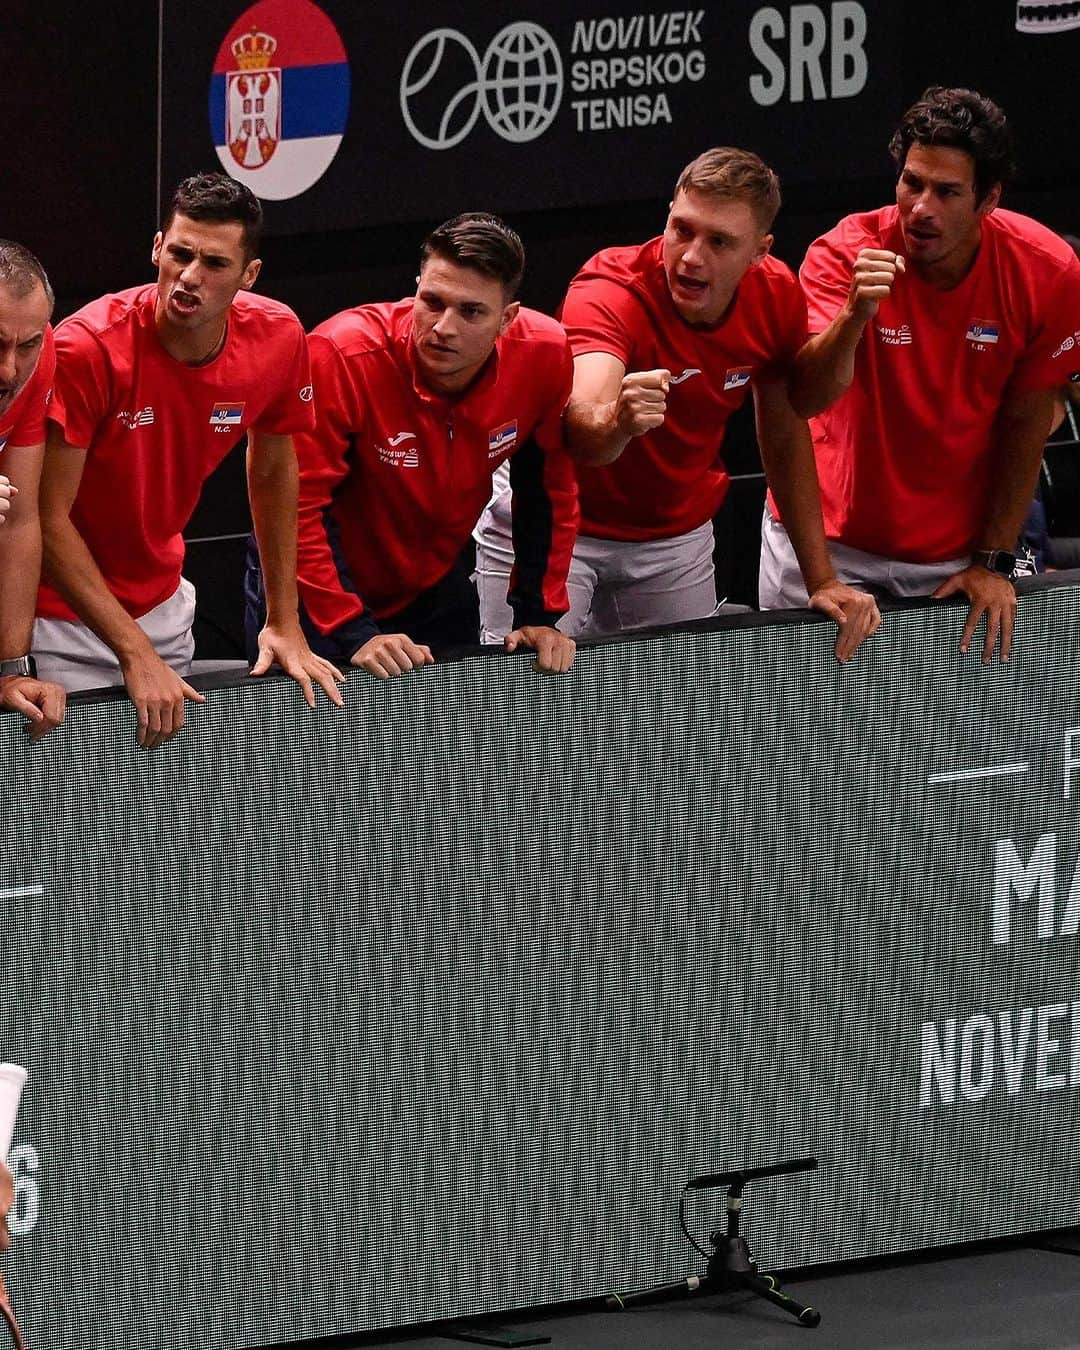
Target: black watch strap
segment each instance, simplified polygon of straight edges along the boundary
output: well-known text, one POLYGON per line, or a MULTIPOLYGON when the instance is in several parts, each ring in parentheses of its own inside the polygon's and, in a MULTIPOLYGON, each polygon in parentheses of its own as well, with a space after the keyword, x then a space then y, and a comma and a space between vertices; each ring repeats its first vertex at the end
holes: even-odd
POLYGON ((975 551, 972 556, 973 562, 999 575, 1010 577, 1014 572, 1016 565, 1016 557, 1014 553, 1001 549, 975 551))
POLYGON ((32 655, 21 656, 23 657, 0 660, 0 678, 18 676, 36 677, 36 664, 32 655))

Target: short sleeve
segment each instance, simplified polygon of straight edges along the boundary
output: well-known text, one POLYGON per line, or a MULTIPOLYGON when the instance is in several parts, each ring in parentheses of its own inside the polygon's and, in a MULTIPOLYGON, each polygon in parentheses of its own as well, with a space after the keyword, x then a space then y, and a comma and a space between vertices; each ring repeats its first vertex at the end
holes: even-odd
POLYGON ((807 307, 808 333, 821 333, 833 322, 849 295, 852 265, 855 254, 850 243, 841 238, 838 231, 834 230, 811 244, 800 270, 799 279, 807 307))
POLYGON ((808 319, 807 306, 802 289, 793 275, 788 273, 778 285, 777 289, 772 349, 775 354, 759 373, 759 377, 766 380, 786 379, 790 372, 796 356, 806 342, 808 334, 808 319))
POLYGON ((612 354, 629 369, 633 347, 633 334, 640 322, 640 303, 626 287, 603 278, 589 277, 571 282, 559 316, 566 330, 573 357, 596 352, 612 354))
POLYGON ((1010 391, 1016 393, 1060 387, 1080 381, 1080 259, 1069 259, 1057 281, 1043 287, 1039 328, 1033 340, 1021 355, 1009 383, 1010 391))
POLYGON ((78 318, 61 323, 55 333, 56 364, 52 398, 48 412, 48 419, 58 424, 68 444, 79 449, 89 449, 99 427, 107 416, 112 385, 111 370, 107 355, 96 334, 78 318))
POLYGON ((289 435, 313 430, 315 425, 314 399, 307 340, 299 321, 294 319, 290 326, 293 330, 291 339, 282 344, 283 348, 277 370, 277 386, 274 394, 255 424, 257 430, 267 435, 289 435))

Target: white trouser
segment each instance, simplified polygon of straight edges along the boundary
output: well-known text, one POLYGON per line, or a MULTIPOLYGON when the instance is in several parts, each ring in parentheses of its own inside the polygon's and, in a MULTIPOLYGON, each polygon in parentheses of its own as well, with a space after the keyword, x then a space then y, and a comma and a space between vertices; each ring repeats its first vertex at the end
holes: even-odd
MULTIPOLYGON (((581 535, 576 541, 568 576, 569 611, 558 623, 558 628, 572 637, 586 639, 709 617, 719 612, 716 595, 711 522, 683 535, 658 540, 620 541, 581 535)), ((513 617, 505 596, 514 559, 510 515, 511 495, 508 490, 493 497, 473 534, 477 543, 476 582, 480 604, 481 642, 497 643, 513 628, 513 617)))
MULTIPOLYGON (((865 586, 877 592, 903 598, 928 595, 950 576, 969 565, 969 557, 927 564, 895 560, 854 548, 835 541, 828 541, 829 552, 838 579, 848 584, 865 586)), ((808 604, 808 596, 796 556, 785 527, 772 517, 767 505, 763 515, 761 553, 759 575, 759 605, 762 610, 773 609, 802 608, 808 604)))
MULTIPOLYGON (((81 622, 40 618, 34 624, 32 649, 37 665, 39 678, 59 683, 69 692, 123 684, 123 679, 117 659, 112 650, 81 622)), ((183 577, 178 588, 168 599, 135 621, 147 636, 161 659, 183 677, 189 673, 194 650, 192 627, 195 615, 195 588, 183 577)))

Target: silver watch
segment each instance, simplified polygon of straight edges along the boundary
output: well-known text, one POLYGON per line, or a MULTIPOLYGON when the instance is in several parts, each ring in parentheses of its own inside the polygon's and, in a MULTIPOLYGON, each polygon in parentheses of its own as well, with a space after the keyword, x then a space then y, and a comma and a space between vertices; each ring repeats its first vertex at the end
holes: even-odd
POLYGON ((36 677, 36 664, 32 655, 28 654, 23 657, 0 660, 0 678, 16 676, 23 676, 36 677))

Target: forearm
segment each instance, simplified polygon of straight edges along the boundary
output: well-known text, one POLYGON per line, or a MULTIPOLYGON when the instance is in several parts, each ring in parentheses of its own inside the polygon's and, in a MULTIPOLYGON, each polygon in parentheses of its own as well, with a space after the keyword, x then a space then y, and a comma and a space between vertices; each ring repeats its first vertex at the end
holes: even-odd
POLYGON ((296 622, 298 613, 297 582, 297 523, 298 471, 295 457, 291 452, 276 458, 272 464, 257 466, 249 462, 248 484, 250 505, 263 576, 268 624, 274 626, 283 622, 296 622))
POLYGON ((858 318, 846 306, 827 329, 810 337, 796 358, 789 386, 789 396, 793 408, 800 417, 814 416, 835 402, 850 386, 854 377, 855 357, 867 320, 858 318))
POLYGON ((1032 396, 1024 413, 1017 416, 1003 415, 996 429, 990 475, 991 485, 982 527, 974 542, 975 550, 1014 550, 1026 515, 1035 493, 1043 451, 1053 417, 1054 395, 1048 392, 1044 397, 1032 396))
POLYGON ((121 664, 128 658, 152 648, 149 640, 135 621, 112 594, 88 547, 67 515, 42 521, 43 574, 84 623, 115 653, 121 664))
POLYGON ((617 421, 617 401, 601 402, 573 399, 568 403, 564 416, 566 447, 571 456, 582 465, 596 467, 614 462, 621 454, 632 437, 620 430, 617 421))
POLYGON ((21 657, 30 651, 32 629, 40 575, 42 552, 40 523, 35 513, 26 520, 8 523, 0 533, 0 575, 4 578, 0 589, 0 660, 21 657))

